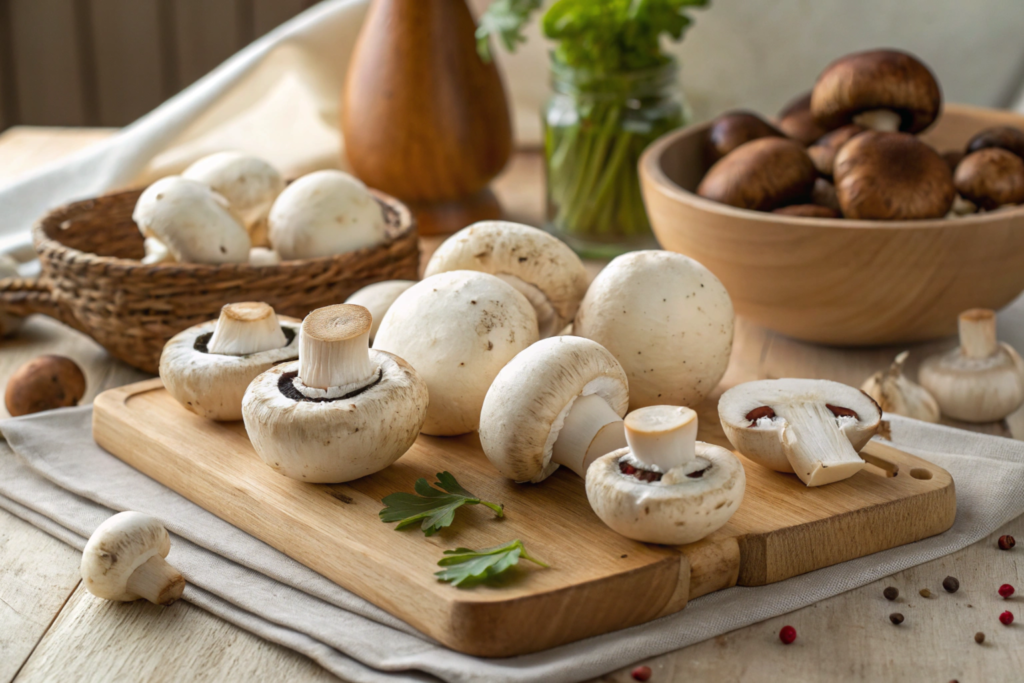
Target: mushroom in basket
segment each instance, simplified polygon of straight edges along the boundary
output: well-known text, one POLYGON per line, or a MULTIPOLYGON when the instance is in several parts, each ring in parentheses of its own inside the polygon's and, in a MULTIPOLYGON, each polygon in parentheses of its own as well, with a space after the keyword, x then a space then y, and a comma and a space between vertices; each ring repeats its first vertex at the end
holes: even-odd
POLYGON ((428 395, 426 383, 406 361, 390 353, 369 348, 370 314, 364 307, 340 304, 314 310, 302 321, 298 361, 277 365, 255 379, 245 392, 242 409, 246 430, 257 454, 268 465, 287 477, 310 483, 342 483, 381 471, 400 458, 413 445, 427 414, 428 395))
POLYGON ((606 454, 593 463, 586 475, 586 492, 591 506, 600 519, 613 530, 631 539, 652 543, 683 544, 696 542, 724 526, 740 506, 745 490, 745 472, 739 460, 727 449, 696 440, 698 422, 696 413, 689 408, 659 405, 632 411, 625 419, 625 436, 629 447, 606 454))

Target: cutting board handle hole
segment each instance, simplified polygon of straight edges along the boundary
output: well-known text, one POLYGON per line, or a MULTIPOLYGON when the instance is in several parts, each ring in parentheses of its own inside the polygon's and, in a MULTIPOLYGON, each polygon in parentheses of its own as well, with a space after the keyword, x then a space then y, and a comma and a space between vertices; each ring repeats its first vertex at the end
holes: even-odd
POLYGON ((911 469, 909 473, 911 477, 920 480, 929 480, 933 478, 933 473, 929 470, 925 468, 916 467, 911 469))

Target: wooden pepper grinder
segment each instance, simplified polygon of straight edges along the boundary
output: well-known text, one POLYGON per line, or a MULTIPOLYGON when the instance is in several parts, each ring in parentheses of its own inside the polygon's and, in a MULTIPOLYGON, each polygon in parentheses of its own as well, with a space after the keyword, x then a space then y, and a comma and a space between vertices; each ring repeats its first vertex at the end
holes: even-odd
POLYGON ((493 63, 485 63, 476 52, 475 22, 465 0, 373 0, 356 44, 345 85, 341 121, 347 157, 353 170, 363 181, 408 203, 416 216, 421 234, 450 233, 478 220, 499 218, 500 206, 487 184, 503 169, 511 154, 512 136, 507 100, 499 74, 493 63))

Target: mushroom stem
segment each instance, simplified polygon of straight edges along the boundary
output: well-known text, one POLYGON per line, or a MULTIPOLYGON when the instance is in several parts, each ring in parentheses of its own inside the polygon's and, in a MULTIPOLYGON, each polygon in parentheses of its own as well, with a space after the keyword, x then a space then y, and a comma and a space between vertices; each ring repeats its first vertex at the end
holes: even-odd
POLYGON ((996 317, 993 311, 986 309, 971 309, 960 314, 959 319, 959 333, 961 353, 968 358, 979 359, 989 358, 1000 350, 996 332, 996 317))
POLYGON ((695 448, 698 426, 697 413, 689 408, 673 406, 651 406, 634 411, 627 416, 625 422, 625 435, 633 456, 642 463, 658 468, 663 472, 688 464, 696 460, 695 448))
POLYGON ((896 132, 900 130, 901 119, 900 115, 894 111, 887 109, 876 109, 862 112, 854 116, 852 120, 853 123, 873 130, 885 132, 896 132))
POLYGON ((365 307, 349 304, 339 304, 318 309, 307 316, 302 323, 299 350, 299 377, 307 387, 326 389, 350 386, 354 389, 364 385, 373 377, 375 369, 369 358, 369 336, 372 320, 371 314, 365 307))
POLYGON ((208 343, 209 353, 224 355, 241 356, 284 347, 287 341, 272 307, 263 302, 244 302, 225 305, 222 309, 214 332, 208 343))
POLYGON ((865 463, 854 448, 840 426, 841 417, 837 417, 823 402, 815 401, 776 406, 776 414, 784 420, 780 425, 783 448, 794 472, 808 486, 820 486, 848 478, 864 467, 865 463))
POLYGON ((603 398, 596 394, 579 396, 573 403, 553 446, 552 461, 570 469, 585 478, 587 470, 593 461, 603 455, 626 446, 622 419, 603 398))
POLYGON ((127 591, 139 596, 154 604, 167 605, 172 603, 181 597, 185 586, 185 581, 182 575, 162 557, 156 554, 133 571, 127 581, 127 591))
POLYGON ((497 277, 509 284, 526 297, 535 310, 538 322, 539 337, 543 339, 553 336, 560 330, 564 322, 546 295, 537 287, 513 275, 498 272, 497 277))

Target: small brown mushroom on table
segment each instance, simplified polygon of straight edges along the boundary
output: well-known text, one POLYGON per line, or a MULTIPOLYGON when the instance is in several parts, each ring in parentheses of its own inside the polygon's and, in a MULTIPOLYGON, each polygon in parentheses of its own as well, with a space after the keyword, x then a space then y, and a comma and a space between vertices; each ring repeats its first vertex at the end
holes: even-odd
POLYGON ((810 145, 830 131, 818 123, 814 118, 810 108, 811 92, 808 91, 788 103, 780 112, 778 116, 778 128, 789 137, 805 145, 810 145))
POLYGON ((954 184, 959 195, 983 210, 994 210, 1002 206, 1024 203, 1024 160, 1003 148, 989 147, 971 153, 964 157, 957 167, 954 177, 954 184))
POLYGON ((59 355, 44 355, 35 358, 22 365, 9 378, 5 393, 5 404, 8 411, 14 417, 77 405, 86 392, 86 380, 82 371, 76 363, 70 359, 59 355))
POLYGON ((785 137, 783 133, 754 113, 745 111, 731 111, 720 115, 712 124, 708 132, 708 143, 707 158, 709 163, 714 163, 742 145, 753 140, 768 137, 785 137))
POLYGON ((811 159, 800 144, 785 138, 768 137, 749 142, 739 147, 711 167, 697 188, 697 194, 708 199, 741 208, 763 211, 769 211, 789 204, 806 203, 810 198, 817 174, 811 159))

